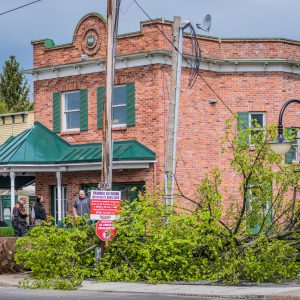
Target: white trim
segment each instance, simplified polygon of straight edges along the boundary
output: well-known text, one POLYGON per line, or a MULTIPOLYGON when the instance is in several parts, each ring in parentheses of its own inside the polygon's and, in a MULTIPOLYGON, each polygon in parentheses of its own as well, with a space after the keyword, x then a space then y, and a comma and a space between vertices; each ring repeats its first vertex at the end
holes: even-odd
POLYGON ((14 171, 10 171, 11 190, 10 188, 11 192, 11 218, 13 221, 13 209, 15 205, 15 179, 16 175, 14 171))
POLYGON ((59 171, 56 172, 57 186, 57 195, 58 205, 57 209, 58 211, 58 222, 60 223, 62 219, 62 199, 61 186, 62 188, 61 181, 61 172, 59 171))
MULTIPOLYGON (((101 162, 94 162, 90 163, 85 163, 63 164, 43 164, 39 165, 31 164, 16 164, 0 165, 0 176, 2 173, 6 174, 11 171, 18 172, 55 172, 59 171, 63 172, 80 171, 91 171, 96 170, 100 171, 102 167, 101 162)), ((113 170, 130 169, 147 169, 150 167, 150 163, 153 163, 157 161, 114 161, 113 164, 113 170)))
MULTIPOLYGON (((61 111, 62 128, 63 132, 79 131, 81 129, 79 128, 67 128, 67 117, 66 119, 67 112, 79 112, 80 114, 80 106, 78 110, 66 110, 66 95, 69 94, 78 92, 79 94, 79 100, 80 98, 80 91, 78 90, 73 90, 75 91, 62 92, 62 98, 61 96, 62 104, 62 113, 61 111)), ((80 104, 80 102, 78 103, 80 104)))
MULTIPOLYGON (((266 112, 264 111, 250 111, 249 114, 249 119, 248 121, 250 126, 251 124, 251 115, 254 114, 261 114, 263 117, 263 124, 262 128, 265 128, 266 126, 266 112)), ((254 130, 256 129, 255 127, 254 130)))
MULTIPOLYGON (((117 108, 121 107, 125 107, 125 111, 127 107, 127 99, 126 88, 126 84, 121 84, 123 85, 115 85, 113 89, 114 90, 120 88, 124 88, 125 90, 125 102, 124 104, 120 104, 114 105, 114 101, 115 97, 113 92, 112 107, 112 128, 122 127, 127 126, 127 123, 116 123, 115 125, 114 120, 115 120, 113 116, 114 116, 114 109, 117 108), (113 127, 116 125, 118 127, 113 127)), ((127 116, 126 114, 126 120, 124 121, 127 121, 127 116)))
MULTIPOLYGON (((200 65, 200 69, 216 72, 281 72, 300 74, 300 62, 296 61, 282 60, 270 60, 266 59, 256 60, 250 60, 228 59, 221 60, 210 58, 202 58, 200 65)), ((70 64, 53 66, 51 67, 38 68, 22 71, 26 74, 32 74, 34 78, 34 81, 73 76, 81 74, 87 74, 101 72, 105 72, 105 65, 104 60, 81 62, 70 64)), ((154 52, 134 54, 116 58, 115 69, 122 69, 134 67, 139 67, 154 64, 162 64, 172 66, 171 52, 155 51, 154 52)), ((185 61, 183 61, 182 66, 188 68, 191 66, 185 61)), ((192 59, 188 56, 184 56, 189 60, 192 59)))

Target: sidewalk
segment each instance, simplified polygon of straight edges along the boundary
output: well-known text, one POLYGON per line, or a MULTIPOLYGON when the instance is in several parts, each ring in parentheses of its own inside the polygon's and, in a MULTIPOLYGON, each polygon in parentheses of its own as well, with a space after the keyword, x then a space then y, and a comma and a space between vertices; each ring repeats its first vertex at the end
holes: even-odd
MULTIPOLYGON (((122 293, 136 293, 159 294, 203 297, 215 299, 258 299, 277 300, 286 299, 293 300, 300 299, 300 285, 293 284, 289 285, 270 284, 266 284, 258 286, 221 286, 207 285, 185 284, 157 284, 157 285, 138 283, 114 282, 106 282, 100 283, 92 281, 84 281, 79 289, 82 291, 92 291, 122 293)), ((18 274, 4 274, 0 276, 0 286, 5 287, 18 287, 18 281, 23 279, 26 275, 18 274)))

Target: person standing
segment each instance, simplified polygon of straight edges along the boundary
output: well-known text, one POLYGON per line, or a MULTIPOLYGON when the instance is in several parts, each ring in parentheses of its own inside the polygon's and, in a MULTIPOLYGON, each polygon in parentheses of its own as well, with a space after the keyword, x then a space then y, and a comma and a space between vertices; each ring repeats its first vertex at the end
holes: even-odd
POLYGON ((36 197, 36 201, 34 206, 32 210, 32 220, 35 225, 41 225, 42 223, 42 221, 46 221, 46 214, 45 209, 42 203, 41 202, 43 199, 43 197, 39 195, 37 196, 36 197))
POLYGON ((80 216, 83 217, 89 218, 90 216, 90 200, 85 194, 84 190, 80 190, 79 192, 79 196, 76 197, 74 203, 73 208, 73 212, 76 219, 80 216))
POLYGON ((26 219, 28 215, 25 209, 26 199, 26 197, 25 196, 21 196, 19 200, 16 204, 13 209, 13 215, 12 224, 15 231, 15 235, 18 237, 22 237, 26 234, 27 230, 27 223, 26 219))

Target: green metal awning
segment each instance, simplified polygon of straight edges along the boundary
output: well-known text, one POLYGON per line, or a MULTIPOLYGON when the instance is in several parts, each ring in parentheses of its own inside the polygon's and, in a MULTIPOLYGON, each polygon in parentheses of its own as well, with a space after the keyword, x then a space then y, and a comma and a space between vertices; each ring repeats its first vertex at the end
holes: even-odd
MULTIPOLYGON (((62 165, 99 163, 102 159, 102 143, 89 144, 71 145, 39 122, 35 122, 33 127, 14 137, 9 138, 5 143, 0 146, 0 168, 2 165, 2 173, 5 165, 62 165)), ((126 141, 113 141, 113 162, 121 162, 126 163, 133 162, 154 162, 156 158, 156 154, 148 148, 136 140, 130 140, 126 141)))

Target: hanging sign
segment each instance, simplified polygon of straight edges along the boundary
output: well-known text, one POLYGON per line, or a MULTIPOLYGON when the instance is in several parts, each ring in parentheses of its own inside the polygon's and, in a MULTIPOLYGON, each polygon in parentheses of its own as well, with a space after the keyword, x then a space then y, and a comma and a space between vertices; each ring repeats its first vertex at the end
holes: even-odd
POLYGON ((90 219, 93 220, 116 220, 118 215, 120 211, 121 193, 120 191, 106 191, 93 190, 91 191, 90 206, 90 219))

